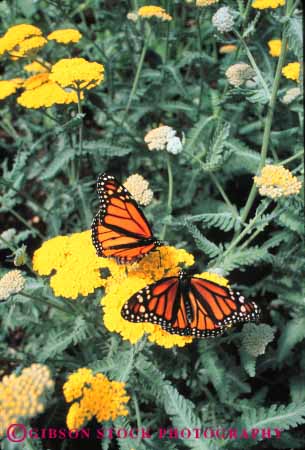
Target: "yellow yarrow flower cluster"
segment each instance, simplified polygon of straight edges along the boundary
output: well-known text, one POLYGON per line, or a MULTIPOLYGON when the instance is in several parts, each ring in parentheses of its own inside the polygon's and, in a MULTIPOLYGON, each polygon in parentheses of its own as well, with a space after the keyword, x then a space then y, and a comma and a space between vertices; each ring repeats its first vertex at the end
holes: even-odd
POLYGON ((18 50, 18 46, 23 43, 26 39, 31 38, 35 36, 42 36, 42 31, 37 27, 32 25, 26 24, 19 24, 13 26, 9 28, 5 34, 0 38, 0 55, 2 55, 6 52, 10 52, 14 50, 18 50))
POLYGON ((76 91, 67 91, 51 80, 50 79, 50 75, 47 71, 46 73, 40 73, 29 78, 24 83, 25 91, 18 97, 17 101, 21 106, 34 109, 53 106, 55 104, 64 104, 77 103, 78 101, 76 91))
POLYGON ((301 188, 301 182, 287 169, 281 166, 266 165, 262 170, 260 176, 255 176, 254 181, 256 185, 259 189, 259 193, 263 196, 266 196, 275 199, 292 195, 299 193, 301 188))
POLYGON ((293 81, 299 81, 300 73, 300 63, 298 62, 292 62, 294 63, 290 63, 284 67, 283 66, 282 73, 287 79, 295 80, 293 81))
POLYGON ((48 41, 49 40, 55 40, 56 42, 65 44, 72 43, 76 43, 80 40, 82 36, 80 32, 78 30, 74 29, 60 29, 54 31, 47 36, 48 41))
POLYGON ((125 270, 115 277, 111 277, 108 281, 105 287, 106 294, 101 300, 104 312, 104 324, 109 331, 114 331, 120 333, 124 340, 128 340, 133 344, 140 340, 147 332, 149 341, 156 343, 166 348, 170 348, 176 345, 181 347, 193 341, 191 337, 185 337, 171 334, 165 331, 158 325, 145 322, 143 323, 133 323, 125 320, 121 315, 121 310, 126 301, 134 294, 147 285, 155 282, 167 276, 174 276, 178 275, 181 265, 190 266, 194 263, 194 257, 183 249, 178 249, 168 246, 162 246, 158 251, 150 253, 138 263, 131 266, 126 274, 125 270))
POLYGON ((273 39, 275 40, 271 40, 268 42, 269 50, 269 54, 273 57, 279 57, 281 52, 281 48, 282 42, 280 39, 273 39))
POLYGON ((266 9, 270 8, 274 9, 282 6, 285 5, 286 1, 287 0, 256 0, 252 3, 252 7, 256 9, 266 9))
POLYGON ((149 6, 144 6, 139 8, 137 13, 139 17, 146 19, 153 18, 157 18, 162 20, 163 21, 170 21, 172 20, 172 16, 168 14, 167 13, 164 8, 158 6, 148 5, 149 6))
POLYGON ((64 58, 53 65, 51 71, 50 80, 59 84, 60 86, 65 87, 84 89, 90 89, 100 84, 104 78, 104 66, 96 62, 90 62, 82 58, 64 58))
POLYGON ((105 285, 108 280, 100 277, 100 269, 104 268, 108 268, 113 275, 125 269, 114 262, 116 261, 98 257, 92 244, 91 239, 91 230, 79 233, 75 233, 70 236, 58 236, 47 241, 34 253, 33 262, 33 268, 41 275, 48 275, 55 270, 55 274, 51 276, 50 285, 54 291, 55 295, 75 299, 80 295, 86 296, 94 292, 94 290, 105 285))
POLYGON ((5 80, 0 80, 0 100, 2 100, 15 93, 16 93, 17 89, 21 87, 23 83, 24 80, 20 78, 15 78, 17 79, 5 80))
POLYGON ((196 0, 196 6, 199 7, 206 7, 219 2, 219 0, 196 0))
POLYGON ((92 371, 86 368, 82 368, 71 374, 63 387, 64 394, 65 398, 68 403, 75 401, 69 409, 66 421, 69 429, 78 429, 95 416, 99 423, 104 421, 113 420, 120 416, 125 416, 129 413, 125 406, 129 399, 125 389, 125 383, 116 381, 109 381, 101 372, 94 375, 92 371))
POLYGON ((41 275, 49 275, 55 271, 50 280, 50 285, 54 291, 55 295, 75 299, 80 295, 86 296, 99 287, 104 287, 107 295, 101 301, 104 311, 104 324, 108 330, 120 333, 122 337, 133 343, 137 342, 145 333, 149 333, 149 340, 169 348, 175 345, 183 346, 193 340, 189 337, 183 337, 169 334, 156 325, 147 323, 141 324, 133 324, 123 319, 120 312, 123 305, 128 299, 132 295, 144 286, 159 280, 165 276, 177 275, 181 265, 191 266, 194 262, 193 256, 182 249, 165 246, 149 254, 138 263, 133 264, 127 267, 116 263, 113 259, 98 257, 92 244, 90 230, 80 233, 75 233, 70 236, 58 236, 47 241, 34 253, 33 262, 33 268, 41 275), (102 268, 107 268, 110 274, 103 278, 100 272, 102 268), (162 262, 160 266, 160 257, 162 262))
POLYGON ((4 376, 0 384, 0 436, 4 435, 8 427, 13 423, 21 423, 24 419, 33 417, 45 410, 45 398, 54 388, 54 383, 51 378, 50 372, 47 366, 39 364, 32 364, 30 367, 23 369, 19 376, 12 374, 8 376, 4 376))
POLYGON ((47 41, 44 37, 40 36, 36 36, 26 39, 18 45, 15 49, 11 51, 10 55, 12 60, 17 60, 26 56, 30 56, 34 54, 40 49, 47 43, 47 41))

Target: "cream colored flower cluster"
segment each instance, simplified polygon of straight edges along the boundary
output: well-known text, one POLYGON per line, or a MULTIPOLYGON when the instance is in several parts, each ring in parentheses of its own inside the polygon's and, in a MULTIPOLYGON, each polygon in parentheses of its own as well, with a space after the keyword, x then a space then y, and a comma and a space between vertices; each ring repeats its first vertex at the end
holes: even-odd
POLYGON ((180 138, 176 136, 176 132, 172 127, 162 125, 162 126, 155 128, 151 130, 145 135, 144 140, 148 146, 149 150, 165 150, 173 154, 177 154, 181 152, 183 148, 180 138))
POLYGON ((226 72, 226 76, 230 84, 236 87, 243 85, 246 81, 251 79, 255 77, 255 72, 253 68, 248 64, 244 63, 238 63, 229 67, 226 72))
POLYGON ((153 191, 149 187, 149 182, 142 176, 136 173, 129 176, 124 184, 125 188, 129 191, 133 198, 141 205, 146 206, 150 204, 153 198, 153 191))
POLYGON ((0 300, 5 300, 9 298, 10 296, 19 292, 22 290, 25 284, 25 280, 23 276, 21 271, 17 270, 13 270, 8 272, 0 279, 0 300))

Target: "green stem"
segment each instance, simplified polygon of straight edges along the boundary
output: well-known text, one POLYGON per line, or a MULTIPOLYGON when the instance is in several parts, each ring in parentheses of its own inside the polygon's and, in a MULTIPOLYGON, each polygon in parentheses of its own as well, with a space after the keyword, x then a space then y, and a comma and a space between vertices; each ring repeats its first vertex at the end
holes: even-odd
POLYGON ((278 162, 278 165, 282 165, 287 164, 296 159, 301 158, 304 154, 304 150, 301 150, 294 155, 280 162, 278 162))
POLYGON ((122 122, 124 122, 129 110, 135 94, 137 89, 138 84, 144 61, 146 53, 149 43, 151 32, 151 30, 148 35, 145 39, 140 57, 132 87, 129 97, 127 105, 124 113, 122 122))
POLYGON ((223 199, 232 212, 233 216, 237 219, 239 219, 239 216, 235 208, 231 202, 230 201, 222 187, 217 178, 212 172, 209 172, 209 175, 220 193, 223 199))
POLYGON ((18 220, 30 230, 37 235, 43 240, 45 239, 45 236, 38 231, 40 230, 38 230, 33 227, 24 219, 13 209, 12 208, 8 208, 8 211, 18 220))
POLYGON ((77 101, 78 111, 78 115, 79 115, 81 119, 79 127, 78 140, 78 154, 77 161, 78 161, 77 165, 76 178, 76 182, 79 178, 79 177, 81 166, 81 161, 83 149, 83 120, 82 115, 81 94, 81 90, 79 84, 76 91, 77 95, 77 97, 78 103, 77 101))
POLYGON ((267 202, 263 209, 248 223, 248 224, 240 234, 234 239, 226 250, 221 256, 222 259, 235 248, 240 241, 246 236, 257 221, 263 214, 269 206, 271 202, 267 202))
MULTIPOLYGON (((260 160, 258 171, 259 172, 264 165, 266 160, 269 143, 273 117, 276 103, 278 90, 281 76, 281 73, 285 58, 286 54, 288 38, 285 26, 282 39, 281 52, 276 69, 275 76, 272 88, 271 96, 265 121, 265 125, 264 129, 262 145, 261 149, 260 160)), ((256 197, 257 189, 255 183, 253 183, 250 193, 242 214, 241 219, 241 223, 245 222, 247 218, 256 197)), ((288 0, 287 9, 291 1, 292 0, 288 0)))
POLYGON ((197 110, 197 120, 199 119, 200 115, 204 85, 204 69, 202 55, 202 46, 201 25, 201 8, 197 8, 197 15, 196 20, 198 39, 199 54, 200 60, 200 89, 198 105, 197 110))
MULTIPOLYGON (((219 182, 217 178, 213 173, 209 172, 208 172, 211 179, 215 185, 223 199, 232 212, 233 216, 237 219, 239 219, 239 216, 234 206, 230 201, 219 182)), ((201 167, 204 167, 204 165, 200 159, 196 156, 187 151, 184 152, 189 155, 193 160, 199 163, 201 167)))
POLYGON ((0 182, 2 184, 10 189, 14 190, 15 192, 37 207, 37 209, 41 209, 40 208, 45 211, 45 213, 49 214, 51 212, 42 205, 38 204, 28 193, 21 191, 20 191, 13 186, 9 181, 2 179, 0 182))
MULTIPOLYGON (((16 251, 17 249, 18 248, 13 246, 13 245, 0 235, 0 239, 12 253, 13 255, 16 251)), ((26 266, 27 266, 31 273, 33 273, 36 277, 37 275, 34 271, 30 265, 26 260, 24 264, 26 266)))
MULTIPOLYGON (((169 154, 167 156, 167 161, 168 181, 168 191, 167 210, 167 215, 170 215, 172 211, 173 190, 173 176, 171 164, 171 158, 169 154)), ((161 240, 164 240, 166 235, 167 225, 168 224, 164 224, 163 227, 161 234, 161 240)))
POLYGON ((48 305, 53 308, 55 308, 61 311, 66 313, 70 313, 72 312, 72 308, 68 307, 65 306, 52 299, 44 297, 37 297, 31 294, 23 293, 25 292, 20 292, 19 295, 21 295, 32 300, 41 304, 48 305))
POLYGON ((243 19, 243 31, 244 31, 248 20, 251 9, 252 4, 253 0, 248 0, 245 11, 244 10, 243 19))
POLYGON ((269 89, 259 68, 258 67, 252 54, 244 39, 243 38, 237 30, 233 30, 234 33, 243 45, 253 69, 254 69, 263 87, 268 98, 270 99, 270 94, 269 89))
MULTIPOLYGON (((134 391, 132 394, 132 397, 135 409, 137 423, 137 427, 139 431, 142 427, 142 423, 140 411, 137 397, 134 391)), ((139 434, 136 441, 135 445, 136 447, 140 444, 141 438, 140 434, 139 434)))

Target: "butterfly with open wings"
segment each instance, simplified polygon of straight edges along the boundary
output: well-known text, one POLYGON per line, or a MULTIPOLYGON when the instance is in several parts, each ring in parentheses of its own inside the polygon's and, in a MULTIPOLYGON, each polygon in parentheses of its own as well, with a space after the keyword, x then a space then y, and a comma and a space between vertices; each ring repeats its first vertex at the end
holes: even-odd
POLYGON ((150 226, 143 213, 134 199, 124 186, 123 186, 111 175, 104 173, 98 177, 97 184, 97 190, 100 201, 100 208, 93 221, 92 226, 92 241, 96 249, 98 256, 115 258, 116 261, 121 264, 129 264, 138 261, 151 251, 163 244, 153 236, 150 226))
POLYGON ((192 277, 182 270, 178 276, 167 277, 147 286, 133 295, 123 306, 121 314, 124 319, 134 323, 147 322, 159 325, 167 332, 184 336, 192 336, 197 338, 212 337, 223 334, 225 330, 233 324, 240 322, 256 321, 259 317, 260 311, 257 305, 253 302, 247 301, 239 292, 235 292, 229 287, 225 287, 212 281, 197 277, 192 277))

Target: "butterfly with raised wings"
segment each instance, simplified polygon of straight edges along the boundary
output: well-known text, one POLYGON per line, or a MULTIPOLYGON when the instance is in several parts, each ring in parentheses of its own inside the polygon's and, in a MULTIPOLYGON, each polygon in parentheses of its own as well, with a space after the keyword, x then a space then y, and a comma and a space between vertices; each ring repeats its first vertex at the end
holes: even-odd
POLYGON ((239 292, 235 292, 230 288, 205 279, 188 275, 185 271, 181 271, 178 276, 167 277, 147 286, 133 295, 123 306, 121 314, 124 319, 134 323, 147 322, 159 325, 167 332, 184 336, 191 336, 199 338, 213 337, 221 334, 234 323, 242 322, 255 321, 259 318, 260 311, 256 303, 246 300, 239 292))
POLYGON ((99 176, 97 182, 97 191, 100 202, 100 208, 93 221, 92 226, 92 241, 95 247, 98 256, 115 258, 118 263, 123 264, 133 263, 139 260, 151 251, 164 244, 154 237, 150 226, 143 213, 136 202, 126 188, 117 181, 114 176, 104 173, 99 176))

